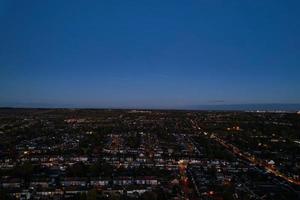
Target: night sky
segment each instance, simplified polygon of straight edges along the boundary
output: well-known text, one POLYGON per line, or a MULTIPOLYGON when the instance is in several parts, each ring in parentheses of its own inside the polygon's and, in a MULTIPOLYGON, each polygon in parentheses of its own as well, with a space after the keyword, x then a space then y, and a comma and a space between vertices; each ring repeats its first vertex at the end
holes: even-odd
POLYGON ((300 1, 278 0, 240 0, 232 1, 196 0, 192 1, 174 0, 134 0, 76 1, 48 0, 26 1, 0 0, 0 106, 67 107, 130 107, 177 108, 194 105, 249 104, 279 103, 283 104, 300 103, 300 1))

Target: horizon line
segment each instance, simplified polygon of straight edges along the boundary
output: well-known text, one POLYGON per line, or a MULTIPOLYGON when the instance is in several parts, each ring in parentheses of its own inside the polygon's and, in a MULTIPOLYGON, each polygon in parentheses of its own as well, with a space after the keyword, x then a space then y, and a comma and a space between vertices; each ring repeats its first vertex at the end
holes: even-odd
POLYGON ((39 105, 41 106, 11 105, 7 106, 3 105, 2 107, 0 104, 0 109, 84 109, 88 109, 111 110, 180 110, 185 111, 183 110, 190 111, 290 111, 294 111, 296 112, 300 110, 300 103, 246 103, 242 104, 202 104, 196 105, 174 106, 169 107, 165 106, 80 106, 76 105, 72 106, 58 106, 60 105, 53 106, 49 105, 47 106, 39 105))

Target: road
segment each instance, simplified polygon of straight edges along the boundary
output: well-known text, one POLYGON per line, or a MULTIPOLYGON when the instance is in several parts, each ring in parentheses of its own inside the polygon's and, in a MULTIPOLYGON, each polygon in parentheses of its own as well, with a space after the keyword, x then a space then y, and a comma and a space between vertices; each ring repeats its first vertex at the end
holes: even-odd
MULTIPOLYGON (((273 167, 270 166, 265 162, 259 159, 254 157, 255 156, 250 156, 244 153, 243 151, 231 144, 226 143, 226 141, 225 141, 213 134, 208 134, 205 132, 204 131, 204 135, 211 139, 215 141, 237 156, 243 159, 248 161, 253 164, 259 166, 263 168, 268 172, 274 175, 275 176, 280 178, 290 183, 300 186, 300 181, 295 180, 289 177, 282 173, 277 169, 273 166, 273 167)), ((192 126, 198 131, 202 130, 202 128, 196 123, 192 120, 191 119, 192 126)))

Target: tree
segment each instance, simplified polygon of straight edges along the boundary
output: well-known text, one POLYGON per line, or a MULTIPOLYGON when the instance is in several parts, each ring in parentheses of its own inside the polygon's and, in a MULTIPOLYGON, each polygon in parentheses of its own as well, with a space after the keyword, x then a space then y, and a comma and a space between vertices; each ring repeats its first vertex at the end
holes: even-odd
POLYGON ((14 199, 10 197, 4 190, 0 189, 0 200, 9 200, 14 199))
POLYGON ((157 200, 157 196, 156 193, 148 191, 147 191, 141 195, 141 199, 146 200, 157 200))
POLYGON ((96 189, 92 189, 88 191, 87 196, 87 200, 97 200, 97 190, 96 189))

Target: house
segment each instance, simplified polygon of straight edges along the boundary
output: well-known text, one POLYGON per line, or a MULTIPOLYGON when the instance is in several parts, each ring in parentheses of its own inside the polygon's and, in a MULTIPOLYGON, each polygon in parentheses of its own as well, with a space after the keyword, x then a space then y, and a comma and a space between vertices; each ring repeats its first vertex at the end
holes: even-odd
POLYGON ((65 187, 74 186, 80 186, 84 187, 87 186, 87 178, 73 177, 67 177, 61 180, 61 185, 65 187))
POLYGON ((23 180, 19 178, 9 178, 11 179, 2 180, 1 184, 3 188, 21 188, 21 187, 23 180))
POLYGON ((50 179, 48 178, 36 178, 30 182, 30 186, 33 187, 38 187, 47 188, 49 187, 50 179))
POLYGON ((98 178, 91 178, 90 183, 91 186, 97 186, 95 187, 105 186, 109 184, 110 180, 105 178, 100 178, 100 177, 98 178))

